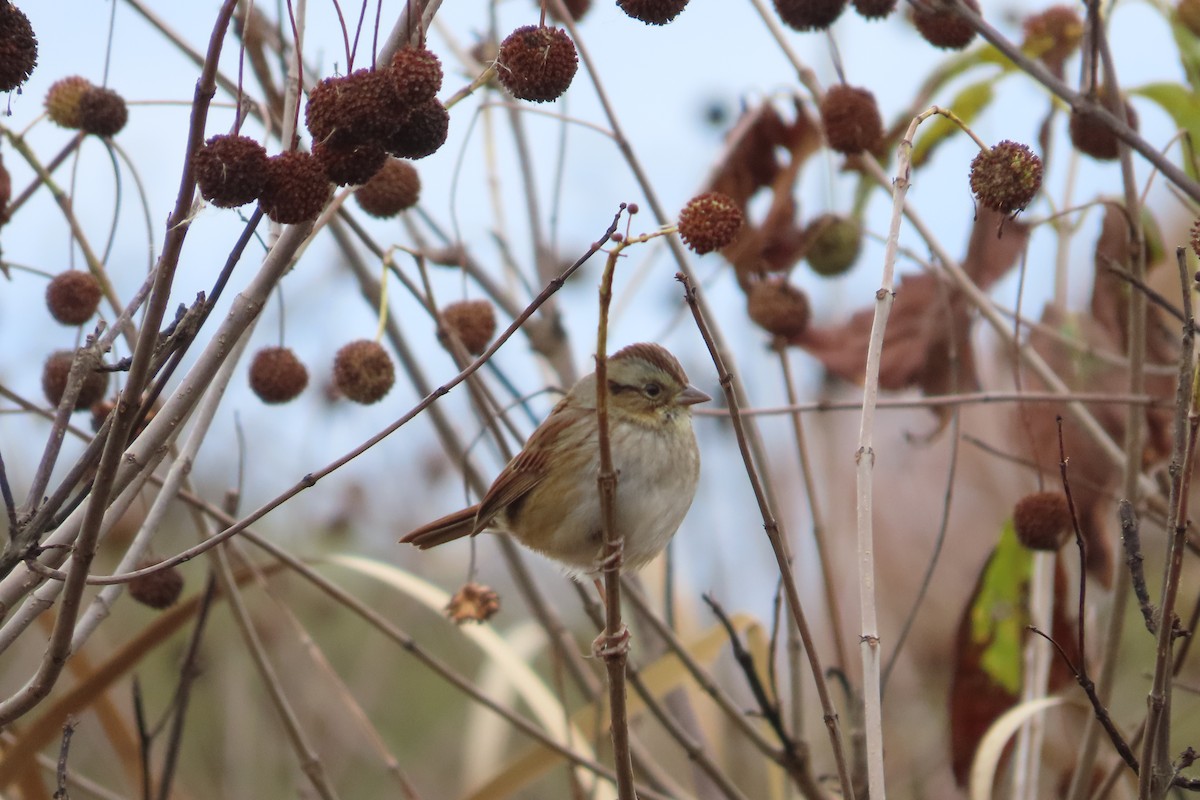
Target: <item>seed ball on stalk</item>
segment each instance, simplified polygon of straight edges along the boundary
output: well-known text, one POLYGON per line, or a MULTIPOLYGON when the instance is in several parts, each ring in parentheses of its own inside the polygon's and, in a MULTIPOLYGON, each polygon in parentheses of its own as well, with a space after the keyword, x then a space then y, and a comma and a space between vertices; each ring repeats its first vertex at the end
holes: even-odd
POLYGON ((309 153, 298 151, 287 151, 268 159, 266 178, 259 200, 260 207, 271 220, 281 224, 293 224, 316 219, 324 208, 332 193, 332 187, 321 164, 309 153))
POLYGON ((617 0, 617 5, 630 17, 651 25, 664 25, 670 22, 682 12, 689 0, 617 0))
MULTIPOLYGON (((919 33, 928 42, 938 48, 957 50, 965 49, 975 37, 975 29, 954 11, 944 10, 933 0, 920 0, 912 4, 912 20, 919 33)), ((977 0, 960 0, 977 15, 981 12, 977 0)))
MULTIPOLYGON (((1118 159, 1120 142, 1117 136, 1100 118, 1099 114, 1091 111, 1071 111, 1068 128, 1071 141, 1077 150, 1097 160, 1104 161, 1112 161, 1118 159)), ((1128 126, 1136 131, 1138 127, 1138 117, 1132 106, 1127 101, 1123 103, 1128 126)), ((1098 94, 1107 107, 1108 88, 1102 88, 1098 94)))
POLYGON ((448 136, 449 114, 446 108, 436 99, 432 99, 413 108, 393 133, 383 141, 386 152, 394 157, 417 160, 431 155, 441 148, 448 136))
POLYGON ((496 329, 496 319, 492 304, 488 300, 458 301, 447 305, 442 310, 442 316, 446 326, 458 336, 468 353, 477 356, 482 354, 491 341, 496 329))
MULTIPOLYGON (((564 0, 563 4, 572 20, 577 21, 581 19, 590 9, 592 4, 592 0, 564 0)), ((547 4, 547 9, 551 17, 557 21, 561 21, 561 17, 556 3, 551 2, 547 4)), ((539 7, 541 4, 540 0, 534 0, 539 7)), ((687 0, 682 0, 683 5, 686 5, 687 0)))
POLYGON ((212 136, 195 154, 192 161, 199 189, 203 197, 214 205, 223 208, 237 207, 256 200, 262 191, 266 181, 268 157, 265 148, 253 138, 239 135, 222 135, 212 136))
POLYGON ((415 106, 433 99, 441 87, 443 80, 443 70, 439 58, 425 47, 406 47, 397 51, 393 58, 390 69, 391 80, 399 102, 408 107, 415 106))
MULTIPOLYGON (((133 579, 129 582, 128 589, 130 597, 141 604, 156 610, 163 610, 173 605, 181 595, 185 582, 182 572, 174 565, 133 579)), ((138 570, 153 566, 157 561, 144 560, 137 565, 138 570)))
POLYGON ((81 96, 79 103, 79 113, 80 129, 88 133, 105 138, 112 137, 122 130, 128 119, 128 111, 124 99, 116 92, 108 88, 92 87, 81 96))
POLYGON ((811 314, 809 301, 805 293, 782 278, 767 278, 750 284, 747 294, 747 312, 752 321, 774 336, 790 339, 803 334, 810 322, 811 314))
POLYGON ((419 199, 421 186, 418 172, 408 161, 392 158, 365 184, 355 192, 356 203, 368 214, 378 218, 388 218, 396 216, 401 212, 416 205, 419 199))
POLYGON ((550 102, 561 96, 570 85, 578 67, 578 57, 574 43, 564 29, 529 25, 516 29, 501 42, 497 62, 497 75, 502 85, 517 99, 536 102, 550 102))
POLYGON ((718 192, 709 192, 696 197, 689 201, 680 213, 678 227, 679 236, 691 250, 701 255, 728 246, 736 239, 743 223, 743 214, 730 197, 718 192))
POLYGON ((290 347, 267 347, 257 352, 251 362, 249 373, 249 384, 252 390, 265 404, 279 404, 289 402, 301 394, 308 384, 308 371, 290 347))
POLYGON ((13 91, 27 81, 37 64, 38 56, 38 42, 27 16, 11 2, 4 2, 0 7, 0 91, 13 91))
POLYGON ((1072 517, 1066 495, 1060 491, 1043 491, 1030 494, 1018 501, 1013 512, 1013 523, 1016 534, 1021 543, 1029 549, 1054 552, 1068 542, 1073 533, 1072 517))
POLYGON ((1084 33, 1083 22, 1075 8, 1068 5, 1056 5, 1028 17, 1022 23, 1024 38, 1022 46, 1023 51, 1036 53, 1044 63, 1059 65, 1078 50, 1084 33))
POLYGON ((883 121, 874 96, 869 90, 838 83, 828 89, 820 105, 820 112, 827 142, 833 150, 848 155, 854 155, 873 148, 883 137, 883 121))
POLYGON ((366 184, 387 163, 388 155, 381 145, 372 142, 358 145, 340 145, 329 142, 320 142, 313 145, 313 155, 323 168, 328 179, 333 183, 341 186, 366 184))
POLYGON ((835 277, 843 274, 853 266, 861 253, 862 237, 862 229, 860 223, 854 218, 831 213, 819 215, 808 225, 805 235, 808 242, 805 257, 810 267, 821 277, 835 277))
POLYGON ((80 106, 83 96, 95 87, 89 80, 81 76, 75 75, 58 80, 49 87, 44 102, 44 106, 51 121, 65 129, 79 129, 82 124, 80 106))
POLYGON ((1006 215, 1010 215, 1020 211, 1033 199, 1041 185, 1043 169, 1042 160, 1025 145, 1005 139, 993 147, 981 151, 972 161, 970 176, 970 186, 980 204, 1006 215))
POLYGON ((394 366, 390 356, 381 344, 364 338, 345 345, 336 354, 333 373, 335 387, 347 398, 357 403, 368 405, 379 401, 391 390, 395 380, 394 366))
POLYGON ((786 25, 798 31, 804 32, 828 29, 845 10, 846 0, 774 0, 774 5, 777 13, 786 25))
POLYGON ((47 307, 54 319, 64 325, 73 326, 81 325, 91 319, 98 309, 102 294, 101 286, 98 281, 91 273, 79 270, 68 270, 55 276, 48 284, 45 295, 47 307))
MULTIPOLYGON (((51 406, 57 407, 65 394, 71 366, 75 357, 75 350, 60 350, 49 355, 44 363, 42 377, 42 386, 44 395, 51 406)), ((103 399, 107 391, 109 377, 107 372, 94 371, 85 376, 73 410, 77 411, 89 408, 97 402, 103 399)))
POLYGON ((883 19, 890 15, 895 9, 897 5, 897 0, 853 0, 853 4, 856 12, 862 17, 869 20, 883 19))

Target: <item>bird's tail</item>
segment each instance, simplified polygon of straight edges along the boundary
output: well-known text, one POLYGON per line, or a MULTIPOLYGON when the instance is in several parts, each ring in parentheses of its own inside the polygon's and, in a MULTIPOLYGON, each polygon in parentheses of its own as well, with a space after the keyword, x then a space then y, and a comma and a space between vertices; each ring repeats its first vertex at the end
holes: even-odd
POLYGON ((399 542, 412 544, 421 549, 427 549, 473 534, 475 530, 476 519, 479 508, 477 504, 431 522, 414 530, 401 538, 399 542))

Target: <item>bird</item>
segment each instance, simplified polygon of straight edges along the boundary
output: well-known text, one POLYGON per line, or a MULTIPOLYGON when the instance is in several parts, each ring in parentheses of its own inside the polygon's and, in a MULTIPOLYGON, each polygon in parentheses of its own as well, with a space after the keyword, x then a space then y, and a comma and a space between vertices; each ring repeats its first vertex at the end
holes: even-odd
MULTIPOLYGON (((602 569, 603 538, 598 484, 599 454, 596 375, 592 372, 577 382, 529 437, 523 449, 505 466, 480 502, 413 530, 399 541, 424 549, 488 530, 510 535, 525 546, 561 564, 570 575, 594 574, 602 569)), ((633 570, 645 565, 662 551, 678 529, 692 503, 699 480, 700 455, 692 424, 691 406, 712 400, 707 394, 690 385, 680 362, 665 348, 655 343, 635 343, 621 349, 607 359, 607 411, 612 459, 618 478, 613 524, 623 536, 622 569, 633 570)))

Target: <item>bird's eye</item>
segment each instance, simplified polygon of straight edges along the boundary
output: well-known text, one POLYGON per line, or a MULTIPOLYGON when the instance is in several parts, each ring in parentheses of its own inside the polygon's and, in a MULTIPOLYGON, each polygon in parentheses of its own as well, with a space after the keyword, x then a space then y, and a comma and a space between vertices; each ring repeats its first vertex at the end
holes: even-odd
POLYGON ((643 392, 647 397, 652 399, 658 397, 662 392, 662 387, 656 383, 652 382, 644 385, 643 392))

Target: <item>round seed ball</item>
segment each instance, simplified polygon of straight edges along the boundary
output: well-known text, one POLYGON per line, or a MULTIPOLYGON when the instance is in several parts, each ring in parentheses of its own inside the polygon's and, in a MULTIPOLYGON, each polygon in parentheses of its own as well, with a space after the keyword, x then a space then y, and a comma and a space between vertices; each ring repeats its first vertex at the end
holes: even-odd
POLYGON ((316 219, 324 208, 332 193, 332 187, 321 164, 309 153, 298 151, 288 151, 268 159, 265 183, 259 198, 259 204, 270 219, 281 224, 293 224, 316 219))
POLYGON ((224 208, 231 208, 243 205, 257 199, 263 190, 266 180, 268 157, 265 148, 253 138, 239 135, 218 135, 210 138, 194 155, 193 162, 198 186, 203 197, 214 205, 224 208))
POLYGON ((78 270, 69 270, 56 275, 47 286, 45 298, 48 309, 55 320, 65 325, 74 326, 81 325, 89 320, 97 311, 102 295, 101 285, 91 273, 78 270))
MULTIPOLYGON (((173 566, 135 578, 129 582, 128 589, 130 597, 141 604, 157 610, 163 610, 173 605, 181 595, 185 582, 182 573, 177 567, 173 566)), ((154 565, 157 561, 142 561, 136 566, 139 570, 154 565)))
POLYGON ((24 13, 10 2, 4 2, 0 7, 0 91, 11 91, 16 89, 28 79, 37 64, 38 54, 38 42, 28 19, 24 13))
POLYGON ((128 119, 128 112, 124 99, 116 92, 108 88, 92 87, 81 95, 79 103, 79 113, 80 129, 94 135, 107 138, 115 135, 122 130, 128 119))
POLYGON ((76 75, 58 80, 49 87, 44 102, 44 106, 51 121, 65 129, 79 129, 82 124, 80 105, 83 96, 95 86, 84 77, 76 75))
POLYGON ((561 96, 570 85, 578 67, 578 58, 575 45, 566 32, 559 28, 532 26, 519 27, 501 42, 497 63, 498 77, 503 86, 517 99, 538 102, 550 102, 561 96))
POLYGON ((390 68, 390 78, 400 103, 411 107, 434 99, 443 82, 443 69, 439 58, 425 47, 404 47, 395 53, 390 68))
POLYGON ((803 334, 809 324, 811 317, 810 303, 804 292, 788 283, 784 279, 768 278, 751 284, 747 293, 747 311, 752 321, 774 336, 792 338, 803 334))
POLYGON ((345 344, 336 354, 333 372, 334 385, 345 396, 354 402, 366 405, 378 402, 391 390, 395 380, 394 366, 390 356, 381 344, 364 339, 345 344))
MULTIPOLYGON (((44 394, 49 404, 54 407, 58 406, 66 390, 70 368, 75 356, 75 350, 59 350, 49 355, 44 363, 42 377, 42 386, 44 394)), ((88 374, 84 380, 74 406, 75 411, 86 409, 105 397, 109 381, 108 373, 95 371, 88 374)))
POLYGON ((1044 491, 1030 494, 1022 498, 1016 505, 1013 512, 1013 524, 1017 536, 1024 546, 1036 550, 1055 551, 1068 542, 1073 533, 1072 519, 1068 502, 1064 493, 1057 491, 1044 491))
POLYGON ((853 155, 874 148, 884 135, 883 123, 874 95, 868 90, 843 84, 831 86, 820 104, 820 112, 827 142, 832 149, 847 155, 853 155))
POLYGON ((459 301, 446 305, 442 310, 442 316, 447 327, 456 333, 468 352, 477 356, 483 353, 491 341, 496 329, 496 319, 492 304, 488 300, 459 301))
POLYGON ((1034 198, 1041 185, 1043 168, 1041 159, 1025 145, 1005 139, 991 148, 981 151, 972 161, 970 176, 970 186, 980 204, 1004 214, 1013 214, 1021 210, 1034 198))
POLYGON ((845 273, 857 260, 861 252, 862 230, 857 220, 831 213, 821 215, 811 222, 806 231, 806 237, 809 241, 805 257, 813 271, 824 277, 834 277, 845 273))
POLYGON ((629 16, 647 24, 658 25, 664 25, 670 22, 683 11, 687 4, 688 0, 617 0, 617 5, 629 16))
POLYGON ((249 383, 252 390, 265 404, 277 404, 289 402, 301 394, 308 384, 308 372, 304 365, 290 348, 282 347, 267 347, 257 352, 251 362, 249 373, 249 383))
POLYGON ((388 218, 396 216, 401 212, 416 205, 419 199, 421 185, 418 172, 408 161, 397 159, 389 159, 379 171, 365 184, 356 191, 355 196, 357 203, 366 213, 378 218, 388 218))
POLYGON ((436 99, 432 99, 412 108, 401 124, 383 143, 387 153, 397 158, 405 158, 415 160, 430 156, 442 147, 448 137, 449 114, 446 108, 436 99))
MULTIPOLYGON (((957 50, 964 49, 973 39, 975 35, 974 29, 954 11, 944 10, 925 0, 912 5, 912 20, 918 31, 928 42, 938 48, 957 50)), ((971 10, 978 14, 980 10, 977 0, 962 0, 971 10)))
POLYGON ((842 13, 846 5, 846 0, 774 0, 776 12, 787 26, 799 31, 824 30, 831 26, 842 13))
POLYGON ((678 230, 681 238, 688 247, 698 254, 704 254, 727 246, 735 240, 743 224, 743 215, 735 203, 726 195, 716 192, 709 192, 696 197, 687 203, 679 215, 678 230))

